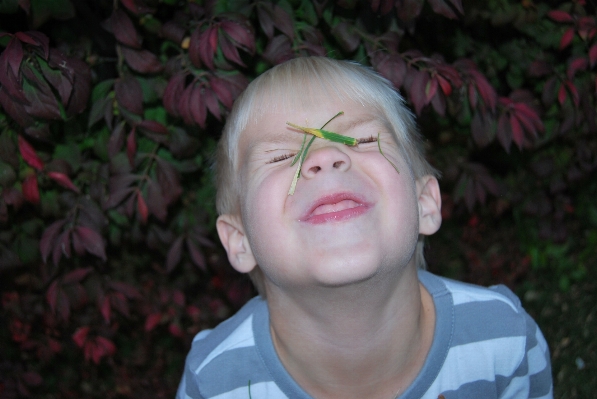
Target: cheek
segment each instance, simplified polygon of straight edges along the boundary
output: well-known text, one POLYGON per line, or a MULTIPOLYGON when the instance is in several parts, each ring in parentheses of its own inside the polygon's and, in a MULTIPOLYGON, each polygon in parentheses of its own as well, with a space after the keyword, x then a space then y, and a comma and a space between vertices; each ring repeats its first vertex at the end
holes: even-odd
POLYGON ((282 197, 280 184, 272 176, 258 182, 254 180, 243 188, 242 214, 252 251, 259 262, 264 252, 276 245, 276 241, 283 240, 282 229, 284 223, 283 214, 285 198, 282 197))

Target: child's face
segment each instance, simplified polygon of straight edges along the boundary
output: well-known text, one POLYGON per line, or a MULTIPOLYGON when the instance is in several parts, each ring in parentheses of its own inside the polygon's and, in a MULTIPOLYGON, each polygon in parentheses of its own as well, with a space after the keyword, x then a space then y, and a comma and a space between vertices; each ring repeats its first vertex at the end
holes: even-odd
POLYGON ((241 135, 238 148, 241 183, 241 202, 242 223, 253 255, 266 277, 266 284, 273 283, 287 289, 303 288, 310 285, 337 286, 359 282, 384 272, 404 267, 410 263, 419 234, 417 188, 411 172, 386 124, 372 110, 355 103, 343 103, 322 97, 313 99, 312 107, 283 113, 269 112, 248 127, 241 135), (309 127, 319 128, 339 111, 345 111, 326 126, 325 130, 356 138, 365 142, 353 147, 317 138, 307 153, 294 195, 287 195, 298 164, 291 164, 303 141, 303 133, 288 126, 286 122, 309 127), (377 141, 378 133, 383 156, 380 152, 377 141), (399 174, 389 160, 399 169, 399 174))

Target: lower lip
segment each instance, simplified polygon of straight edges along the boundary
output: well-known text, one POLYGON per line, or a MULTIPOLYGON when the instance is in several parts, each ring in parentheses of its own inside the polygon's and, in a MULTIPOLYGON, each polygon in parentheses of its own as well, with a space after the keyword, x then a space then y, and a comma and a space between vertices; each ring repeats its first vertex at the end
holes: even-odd
POLYGON ((299 220, 310 224, 320 224, 332 222, 337 222, 346 220, 354 218, 359 216, 363 214, 369 210, 369 206, 361 204, 355 207, 346 209, 340 211, 321 214, 309 216, 304 219, 299 220))

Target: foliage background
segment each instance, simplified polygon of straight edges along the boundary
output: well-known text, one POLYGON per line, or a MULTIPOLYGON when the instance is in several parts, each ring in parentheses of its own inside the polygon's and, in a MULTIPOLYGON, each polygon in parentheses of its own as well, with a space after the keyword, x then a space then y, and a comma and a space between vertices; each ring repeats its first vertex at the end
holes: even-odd
POLYGON ((173 397, 193 334, 226 318, 255 293, 246 278, 232 272, 214 234, 213 188, 210 171, 210 155, 234 98, 252 78, 276 64, 295 56, 322 55, 369 64, 396 84, 418 117, 433 164, 442 171, 444 226, 429 242, 428 268, 440 274, 480 284, 504 283, 516 290, 545 333, 552 350, 556 398, 589 398, 597 388, 595 268, 597 237, 597 195, 596 84, 597 45, 594 1, 436 0, 185 0, 0 0, 0 220, 0 398, 102 398, 173 397))

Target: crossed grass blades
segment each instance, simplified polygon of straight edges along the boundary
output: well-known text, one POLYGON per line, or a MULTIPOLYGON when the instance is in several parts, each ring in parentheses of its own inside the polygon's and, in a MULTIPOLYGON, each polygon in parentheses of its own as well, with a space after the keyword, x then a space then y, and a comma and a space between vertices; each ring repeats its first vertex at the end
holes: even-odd
MULTIPOLYGON (((289 122, 285 122, 290 126, 302 131, 305 133, 301 147, 298 153, 297 153, 290 166, 294 166, 298 161, 298 165, 289 189, 288 195, 293 195, 299 178, 301 173, 302 164, 310 147, 315 139, 319 137, 320 138, 350 146, 355 146, 359 144, 359 141, 355 138, 324 130, 324 127, 337 117, 344 114, 344 112, 340 111, 330 119, 319 129, 304 127, 289 122), (308 143, 306 142, 307 134, 311 134, 312 136, 308 143)), ((398 173, 400 173, 395 164, 386 157, 382 150, 380 140, 380 133, 378 132, 377 140, 379 152, 393 167, 398 173)))

